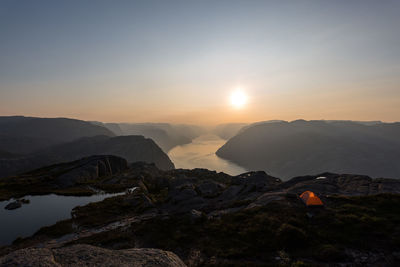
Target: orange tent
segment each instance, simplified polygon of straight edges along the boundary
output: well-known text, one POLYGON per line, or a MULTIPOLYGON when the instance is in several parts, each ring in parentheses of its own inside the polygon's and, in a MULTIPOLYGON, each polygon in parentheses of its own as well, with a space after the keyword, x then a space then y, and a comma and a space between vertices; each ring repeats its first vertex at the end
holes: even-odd
POLYGON ((300 196, 300 197, 306 205, 307 206, 322 206, 323 204, 319 197, 314 194, 313 192, 309 191, 304 191, 300 196))

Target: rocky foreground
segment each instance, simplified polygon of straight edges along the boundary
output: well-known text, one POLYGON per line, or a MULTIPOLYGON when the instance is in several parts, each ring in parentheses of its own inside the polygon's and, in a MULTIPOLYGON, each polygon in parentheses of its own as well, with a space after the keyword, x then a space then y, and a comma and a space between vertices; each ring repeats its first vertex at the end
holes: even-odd
POLYGON ((143 266, 159 266, 180 267, 187 266, 173 253, 156 249, 136 249, 114 250, 105 249, 88 245, 75 245, 67 247, 55 249, 39 248, 30 248, 18 250, 0 259, 0 266, 12 266, 19 267, 23 266, 42 267, 83 266, 130 266, 134 267, 143 266))
MULTIPOLYGON (((46 192, 54 190, 59 193, 85 189, 110 191, 127 190, 125 194, 73 209, 71 220, 62 221, 52 226, 43 228, 30 238, 18 239, 10 246, 0 249, 1 260, 17 258, 22 249, 43 248, 43 251, 62 251, 80 244, 84 244, 109 249, 119 255, 132 248, 153 248, 174 252, 188 266, 338 266, 396 266, 400 265, 400 180, 390 179, 375 179, 359 175, 324 173, 318 175, 297 177, 285 182, 264 172, 251 172, 236 176, 232 176, 203 169, 161 171, 152 164, 140 163, 125 165, 123 160, 109 156, 99 156, 71 163, 62 165, 62 172, 55 171, 61 168, 57 165, 14 179, 24 184, 31 182, 34 189, 47 182, 52 185, 46 192), (323 207, 306 207, 298 195, 307 189, 316 193, 324 203, 323 207), (105 172, 103 161, 108 164, 105 172)), ((132 257, 132 264, 137 261, 132 257)))

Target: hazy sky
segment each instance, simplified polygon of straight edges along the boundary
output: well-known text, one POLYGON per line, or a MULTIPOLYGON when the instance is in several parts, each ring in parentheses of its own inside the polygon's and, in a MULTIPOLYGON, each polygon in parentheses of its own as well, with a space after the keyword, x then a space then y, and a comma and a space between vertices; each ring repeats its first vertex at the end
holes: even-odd
POLYGON ((24 115, 54 117, 73 117, 87 120, 141 122, 145 121, 194 123, 245 122, 273 119, 346 119, 400 121, 400 1, 369 0, 319 1, 250 1, 193 0, 175 1, 166 0, 120 1, 115 0, 101 1, 70 0, 62 1, 0 0, 0 115, 24 115), (248 102, 240 109, 230 106, 229 96, 239 85, 248 96, 248 102))

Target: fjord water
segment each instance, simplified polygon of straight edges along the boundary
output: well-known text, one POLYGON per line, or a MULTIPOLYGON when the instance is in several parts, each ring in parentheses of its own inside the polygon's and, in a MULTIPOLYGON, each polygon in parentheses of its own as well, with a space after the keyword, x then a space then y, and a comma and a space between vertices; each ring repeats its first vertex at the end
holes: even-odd
POLYGON ((246 172, 246 169, 231 162, 218 157, 215 153, 226 141, 217 136, 218 135, 206 134, 193 139, 192 143, 175 147, 168 154, 175 165, 175 168, 191 169, 196 168, 205 168, 210 170, 214 170, 218 172, 223 172, 232 175, 237 175, 246 172))
POLYGON ((42 227, 51 225, 61 220, 67 219, 71 217, 71 210, 75 207, 85 205, 91 202, 101 201, 108 197, 114 196, 119 194, 101 194, 90 196, 79 197, 75 196, 63 196, 52 194, 48 195, 38 196, 26 196, 23 198, 30 200, 30 203, 22 206, 21 208, 13 210, 7 210, 3 208, 14 200, 0 202, 0 245, 7 245, 19 237, 26 237, 33 234, 42 227))

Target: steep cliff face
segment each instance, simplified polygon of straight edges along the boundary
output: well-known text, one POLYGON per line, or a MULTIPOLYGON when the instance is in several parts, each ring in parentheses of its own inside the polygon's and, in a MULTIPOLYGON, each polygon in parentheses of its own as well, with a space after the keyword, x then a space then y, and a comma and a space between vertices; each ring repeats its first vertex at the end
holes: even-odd
POLYGON ((400 178, 400 166, 397 161, 400 156, 400 142, 398 137, 400 133, 400 123, 382 123, 368 124, 356 122, 340 121, 300 121, 288 122, 262 123, 247 127, 231 139, 216 152, 218 156, 234 162, 251 170, 264 170, 272 175, 287 179, 294 176, 320 173, 327 171, 339 173, 353 173, 369 175, 375 177, 381 177, 400 178))
POLYGON ((160 266, 173 267, 182 267, 187 266, 174 253, 157 249, 145 249, 147 248, 137 249, 111 250, 88 245, 75 245, 57 249, 37 248, 31 248, 18 250, 4 257, 0 258, 0 266, 21 266, 42 267, 85 266, 141 266, 156 267, 160 266))
POLYGON ((82 138, 73 142, 68 143, 53 147, 37 154, 40 155, 50 155, 50 157, 55 158, 59 157, 63 161, 68 161, 91 155, 115 155, 126 159, 129 163, 141 161, 149 163, 155 163, 157 167, 164 170, 173 169, 174 166, 167 154, 163 152, 159 146, 151 139, 136 135, 130 135, 128 136, 119 136, 115 137, 99 136, 87 138, 82 138))
POLYGON ((28 156, 12 159, 0 159, 0 177, 2 177, 19 174, 24 172, 42 167, 48 165, 75 160, 94 155, 114 155, 124 158, 130 163, 140 161, 151 163, 155 163, 157 167, 164 170, 173 169, 174 166, 168 155, 161 150, 151 139, 147 139, 142 136, 120 136, 116 137, 100 136, 82 138, 71 142, 50 147, 28 156))

